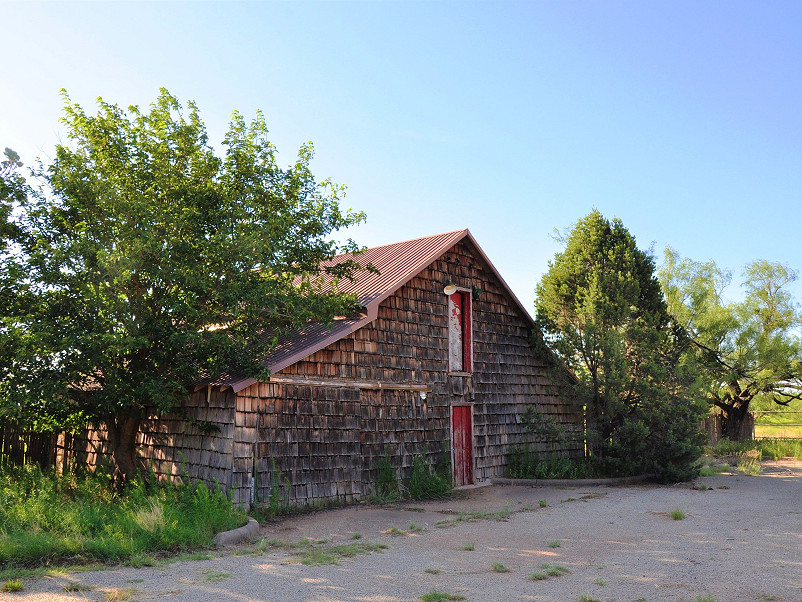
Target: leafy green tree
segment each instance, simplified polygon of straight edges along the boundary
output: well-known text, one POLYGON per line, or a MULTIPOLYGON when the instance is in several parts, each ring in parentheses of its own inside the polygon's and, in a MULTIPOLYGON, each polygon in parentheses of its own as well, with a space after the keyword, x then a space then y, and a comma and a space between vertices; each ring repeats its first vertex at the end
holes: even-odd
MULTIPOLYGON (((20 233, 12 217, 13 208, 25 199, 26 188, 24 179, 19 173, 19 169, 23 166, 17 153, 6 147, 4 153, 5 159, 0 164, 0 383, 10 369, 17 346, 17 324, 13 317, 26 296, 23 275, 20 264, 15 259, 16 243, 20 233)), ((4 413, 0 404, 0 418, 4 413)))
POLYGON ((1 384, 3 412, 23 420, 49 420, 59 425, 72 418, 106 428, 115 467, 124 478, 136 469, 135 436, 145 415, 173 411, 188 397, 190 383, 225 373, 261 378, 267 373, 259 361, 284 330, 354 311, 354 298, 322 290, 321 283, 351 275, 355 261, 321 271, 320 263, 338 252, 357 249, 352 240, 340 247, 329 239, 332 232, 364 220, 364 214, 339 209, 344 189, 327 181, 317 182, 308 167, 314 153, 311 144, 303 145, 293 166, 280 168, 261 113, 249 124, 235 111, 222 144, 225 155, 220 159, 210 145, 196 105, 183 106, 164 89, 147 111, 132 106, 126 111, 99 98, 97 115, 89 115, 65 96, 64 118, 70 142, 56 147, 54 162, 34 169, 34 186, 15 196, 19 247, 9 260, 22 267, 28 297, 11 311, 16 350, 1 384))
POLYGON ((670 312, 689 335, 693 345, 696 361, 705 380, 704 395, 708 403, 722 411, 724 435, 733 441, 748 438, 751 434, 745 427, 745 419, 753 401, 760 398, 784 406, 802 398, 802 347, 799 336, 799 328, 802 323, 799 307, 786 287, 798 277, 797 272, 784 265, 760 260, 748 264, 743 271, 744 300, 729 303, 723 295, 731 280, 731 273, 721 269, 713 262, 697 262, 681 257, 673 249, 667 248, 660 278, 670 312))
POLYGON ((559 360, 577 376, 579 390, 586 407, 589 445, 593 456, 612 473, 654 470, 667 480, 686 478, 693 473, 692 465, 699 455, 698 434, 701 409, 687 397, 695 379, 693 369, 684 362, 682 333, 674 329, 655 275, 653 258, 637 248, 634 238, 619 220, 608 221, 596 210, 576 223, 564 240, 566 250, 557 254, 537 288, 536 313, 544 338, 559 360))

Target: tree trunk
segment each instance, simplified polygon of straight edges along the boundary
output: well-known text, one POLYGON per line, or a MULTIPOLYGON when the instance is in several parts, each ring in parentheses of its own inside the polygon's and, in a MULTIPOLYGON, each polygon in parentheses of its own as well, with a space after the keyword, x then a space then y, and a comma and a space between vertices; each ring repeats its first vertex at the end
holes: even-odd
POLYGON ((134 477, 138 469, 135 446, 137 434, 142 420, 137 417, 117 417, 110 419, 106 422, 108 431, 109 446, 112 460, 114 464, 114 479, 119 484, 124 484, 134 477))
POLYGON ((753 438, 753 424, 748 411, 748 404, 741 406, 731 406, 727 409, 722 411, 722 436, 732 441, 738 441, 749 440, 753 438))

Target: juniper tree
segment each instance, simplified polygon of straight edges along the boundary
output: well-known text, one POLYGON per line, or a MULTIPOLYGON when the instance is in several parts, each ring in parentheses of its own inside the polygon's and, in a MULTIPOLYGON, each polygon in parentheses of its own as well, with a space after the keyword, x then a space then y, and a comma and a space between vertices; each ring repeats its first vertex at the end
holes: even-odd
POLYGON ((685 478, 693 472, 692 464, 699 454, 698 437, 700 408, 690 400, 688 393, 694 382, 694 375, 684 364, 682 332, 674 328, 658 283, 653 258, 638 248, 634 239, 619 219, 608 220, 595 210, 576 223, 564 239, 565 249, 556 255, 537 288, 536 313, 545 340, 562 363, 577 376, 588 419, 588 440, 592 455, 612 472, 630 472, 636 470, 655 470, 665 479, 685 478))

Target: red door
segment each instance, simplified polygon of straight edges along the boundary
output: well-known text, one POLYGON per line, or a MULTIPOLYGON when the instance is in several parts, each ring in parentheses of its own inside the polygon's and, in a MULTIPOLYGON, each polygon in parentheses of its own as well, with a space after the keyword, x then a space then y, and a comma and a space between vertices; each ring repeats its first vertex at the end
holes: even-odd
POLYGON ((471 406, 452 406, 452 442, 455 486, 459 486, 473 484, 473 434, 471 410, 471 406))

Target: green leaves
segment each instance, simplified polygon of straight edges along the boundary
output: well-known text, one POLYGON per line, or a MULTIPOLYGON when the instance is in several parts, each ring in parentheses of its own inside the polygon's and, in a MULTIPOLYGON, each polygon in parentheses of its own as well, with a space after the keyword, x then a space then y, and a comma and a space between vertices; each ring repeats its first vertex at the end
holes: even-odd
POLYGON ((537 288, 536 313, 545 340, 561 360, 579 378, 579 387, 587 410, 592 454, 608 462, 608 472, 644 470, 673 464, 688 467, 700 450, 694 441, 700 409, 687 399, 688 382, 693 380, 692 367, 682 361, 682 338, 672 323, 654 271, 654 259, 636 247, 634 239, 619 220, 608 221, 596 210, 575 224, 565 239, 565 250, 557 254, 537 288))
MULTIPOLYGON (((140 416, 146 406, 168 411, 187 396, 186 385, 204 376, 227 372, 256 377, 265 374, 260 361, 275 340, 262 334, 301 326, 310 320, 325 321, 354 310, 355 299, 322 291, 320 263, 344 249, 329 238, 333 232, 364 220, 364 214, 339 209, 344 190, 328 181, 317 182, 310 169, 312 145, 303 145, 293 166, 280 169, 261 112, 249 124, 235 111, 223 142, 224 158, 216 155, 194 102, 184 106, 164 89, 148 109, 124 108, 99 100, 96 115, 87 114, 63 92, 68 142, 57 147, 53 163, 33 171, 40 188, 13 197, 18 206, 19 260, 24 267, 23 281, 31 294, 27 308, 15 310, 14 325, 21 337, 7 381, 24 385, 16 402, 38 411, 85 410, 97 421, 140 416)), ((338 269, 335 277, 348 277, 356 266, 352 263, 338 269)), ((14 157, 2 165, 3 182, 7 183, 14 157)))
POLYGON ((698 262, 681 258, 671 249, 667 249, 660 277, 673 316, 687 331, 694 344, 695 358, 704 378, 705 395, 709 402, 722 410, 730 427, 727 434, 735 437, 740 431, 739 425, 754 398, 762 395, 782 405, 802 396, 802 355, 798 329, 802 321, 798 305, 786 287, 798 278, 797 272, 784 265, 760 260, 748 264, 743 271, 742 285, 747 294, 741 302, 726 302, 724 293, 731 280, 730 273, 718 268, 714 262, 698 262))

